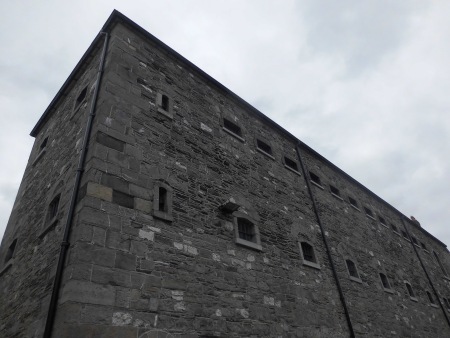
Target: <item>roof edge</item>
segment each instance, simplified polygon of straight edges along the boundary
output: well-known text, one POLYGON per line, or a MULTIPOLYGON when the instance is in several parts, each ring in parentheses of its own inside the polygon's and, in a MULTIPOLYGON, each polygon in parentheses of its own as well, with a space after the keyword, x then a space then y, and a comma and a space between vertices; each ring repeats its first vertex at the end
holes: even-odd
MULTIPOLYGON (((36 137, 42 125, 50 113, 53 107, 62 97, 76 75, 82 67, 85 61, 93 51, 98 43, 102 32, 110 31, 116 20, 122 21, 131 27, 166 51, 186 64, 198 73, 208 81, 213 83, 217 87, 229 95, 239 103, 253 112, 260 118, 264 120, 312 154, 344 176, 350 181, 358 186, 380 202, 385 204, 401 216, 410 221, 408 217, 401 212, 344 171, 285 129, 277 123, 265 115, 256 108, 219 82, 197 66, 170 47, 120 12, 114 9, 98 34, 71 73, 45 111, 29 135, 36 137)), ((408 222, 438 243, 447 248, 447 245, 435 237, 422 227, 418 227, 413 222, 408 222)))

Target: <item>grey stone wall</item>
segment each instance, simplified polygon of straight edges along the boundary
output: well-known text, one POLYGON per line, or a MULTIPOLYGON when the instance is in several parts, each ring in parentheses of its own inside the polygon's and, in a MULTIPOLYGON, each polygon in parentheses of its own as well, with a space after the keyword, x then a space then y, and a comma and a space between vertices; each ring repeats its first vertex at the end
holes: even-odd
MULTIPOLYGON (((180 59, 125 25, 117 24, 112 31, 85 170, 83 176, 63 279, 53 337, 349 337, 349 330, 307 184, 296 151, 296 140, 263 118, 180 59), (256 225, 260 240, 250 243, 237 240, 237 217, 244 217, 256 225), (315 262, 306 262, 300 248, 301 241, 314 247, 315 262), (271 151, 258 149, 257 138, 270 145, 271 151), (241 128, 233 132, 224 125, 224 118, 241 128), (228 201, 239 210, 229 212, 220 207, 228 201), (169 195, 165 203, 160 188, 169 195), (168 97, 167 107, 163 107, 164 96, 168 97)), ((401 231, 404 226, 399 213, 313 152, 301 149, 306 167, 321 178, 322 187, 312 184, 312 190, 357 337, 448 337, 450 332, 441 308, 431 305, 425 292, 432 290, 411 243, 391 230, 391 222, 401 231), (356 264, 360 279, 350 279, 345 259, 352 259, 356 264), (384 290, 379 277, 380 271, 388 277, 391 287, 384 290), (403 281, 408 281, 414 289, 416 301, 409 297, 403 281), (348 195, 358 202, 359 210, 350 205, 348 195), (373 219, 364 214, 364 206, 373 210, 373 219), (330 184, 338 189, 340 197, 330 193, 330 184), (386 225, 380 223, 379 216, 383 217, 386 225)), ((17 252, 13 263, 0 278, 0 284, 3 289, 0 331, 8 336, 40 336, 61 237, 61 220, 39 239, 39 225, 29 225, 31 219, 42 219, 55 192, 49 190, 62 180, 60 216, 64 216, 85 121, 82 110, 71 118, 74 99, 87 82, 91 88, 97 60, 93 60, 57 111, 45 125, 37 138, 30 162, 34 161, 43 137, 53 131, 58 137, 36 166, 28 166, 1 250, 2 255, 10 241, 19 237, 17 252), (26 307, 20 306, 24 299, 31 299, 26 307)), ((441 298, 450 296, 448 280, 432 253, 437 253, 447 271, 450 267, 447 249, 414 224, 406 222, 409 232, 418 239, 418 251, 441 298)))

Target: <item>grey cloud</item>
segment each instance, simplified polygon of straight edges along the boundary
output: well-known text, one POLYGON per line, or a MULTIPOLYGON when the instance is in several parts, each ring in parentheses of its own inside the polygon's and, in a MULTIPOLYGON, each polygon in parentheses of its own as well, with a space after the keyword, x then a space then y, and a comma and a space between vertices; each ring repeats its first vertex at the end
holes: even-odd
POLYGON ((347 66, 347 75, 357 75, 362 71, 372 69, 386 54, 393 53, 401 46, 409 32, 409 26, 414 14, 418 9, 418 3, 414 1, 353 1, 349 0, 339 1, 317 1, 311 0, 306 2, 299 3, 299 12, 308 29, 308 44, 315 52, 330 55, 338 59, 343 58, 347 66))

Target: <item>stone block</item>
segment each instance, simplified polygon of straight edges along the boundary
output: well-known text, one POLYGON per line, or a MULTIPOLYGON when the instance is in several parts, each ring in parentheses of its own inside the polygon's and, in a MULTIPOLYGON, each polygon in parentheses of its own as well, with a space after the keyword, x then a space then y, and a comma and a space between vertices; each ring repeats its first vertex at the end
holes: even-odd
POLYGON ((63 286, 61 295, 60 299, 60 303, 64 303, 69 301, 73 302, 77 302, 87 304, 110 305, 114 305, 115 291, 113 287, 109 285, 101 285, 85 281, 71 280, 63 286))
POLYGON ((151 201, 135 197, 134 202, 134 208, 137 210, 139 210, 149 214, 151 214, 152 209, 152 205, 151 201))
POLYGON ((120 152, 123 152, 125 147, 125 142, 99 131, 97 134, 96 139, 97 142, 105 146, 106 147, 116 150, 120 152))
POLYGON ((133 254, 131 254, 123 252, 117 252, 116 256, 115 265, 116 268, 121 269, 132 271, 136 271, 136 256, 133 254))
POLYGON ((111 202, 112 200, 112 189, 103 185, 98 184, 93 182, 88 182, 87 185, 87 190, 86 194, 90 196, 98 198, 107 201, 111 202))

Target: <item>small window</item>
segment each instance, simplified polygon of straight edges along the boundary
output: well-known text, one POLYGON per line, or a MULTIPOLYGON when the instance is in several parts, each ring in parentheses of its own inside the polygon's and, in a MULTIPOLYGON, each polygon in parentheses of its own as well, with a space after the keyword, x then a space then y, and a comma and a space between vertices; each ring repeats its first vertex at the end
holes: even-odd
POLYGON ((254 229, 254 224, 248 220, 243 218, 238 218, 238 226, 239 238, 243 239, 244 240, 256 243, 256 237, 254 229))
POLYGON ((436 305, 436 304, 433 297, 432 298, 432 294, 428 291, 426 291, 430 304, 435 305, 436 305))
POLYGON ((60 195, 57 195, 50 203, 48 208, 47 217, 47 222, 49 222, 56 218, 58 212, 60 200, 60 195))
POLYGON ((234 217, 235 233, 235 239, 236 243, 250 248, 258 250, 262 250, 258 226, 252 221, 254 220, 249 219, 247 215, 240 212, 236 212, 234 217))
POLYGON ((444 304, 447 309, 450 310, 450 300, 447 298, 443 298, 444 304))
POLYGON ((386 289, 391 289, 389 281, 387 277, 384 273, 379 273, 380 278, 382 283, 383 288, 386 289))
POLYGON ((398 229, 395 225, 391 223, 391 227, 394 232, 398 234, 399 233, 398 229))
POLYGON ((75 102, 74 109, 75 110, 77 110, 81 105, 84 101, 86 97, 87 93, 87 85, 79 94, 75 102))
POLYGON ((163 94, 162 97, 161 107, 164 111, 168 112, 169 110, 169 99, 167 95, 163 94))
POLYGON ((316 184, 320 186, 320 187, 322 186, 321 182, 320 177, 319 177, 315 174, 311 172, 309 172, 311 181, 316 184))
POLYGON ((374 216, 372 210, 366 207, 364 207, 365 212, 368 217, 373 218, 374 218, 374 216))
POLYGON ((312 245, 306 242, 301 242, 300 244, 301 252, 303 260, 303 264, 306 265, 319 269, 320 269, 320 267, 317 261, 317 260, 314 249, 312 245))
POLYGON ((346 263, 349 275, 354 278, 359 280, 360 278, 358 273, 357 268, 355 264, 352 260, 348 259, 346 259, 346 263))
POLYGON ((420 247, 417 239, 415 238, 417 237, 412 236, 411 238, 414 245, 418 246, 419 247, 420 247))
POLYGON ((385 220, 382 216, 380 216, 378 217, 381 224, 385 226, 387 226, 387 224, 385 220))
POLYGON ((257 149, 263 152, 264 153, 272 156, 272 149, 270 145, 259 139, 256 140, 257 149))
POLYGON ((48 137, 46 137, 42 142, 40 146, 40 151, 42 151, 46 148, 48 141, 48 137))
POLYGON ((158 210, 160 211, 167 212, 168 208, 167 197, 167 189, 163 187, 159 187, 158 191, 159 197, 159 205, 158 210))
POLYGON ((420 244, 423 250, 428 251, 428 250, 424 242, 420 242, 420 244))
POLYGON ((172 101, 169 97, 168 95, 158 92, 156 96, 156 101, 157 111, 167 117, 173 120, 172 104, 173 106, 172 101))
POLYGON ((309 244, 305 242, 302 242, 301 245, 303 257, 306 261, 315 262, 316 262, 316 260, 313 247, 309 244))
POLYGON ((223 120, 223 127, 225 131, 230 132, 233 136, 237 136, 240 138, 242 138, 242 132, 241 127, 229 120, 225 118, 223 120))
POLYGON ((415 296, 414 292, 411 286, 408 282, 405 282, 405 285, 407 289, 409 295, 411 299, 416 299, 415 296))
POLYGON ((8 249, 6 253, 5 260, 4 262, 6 263, 7 262, 13 258, 17 242, 17 239, 15 239, 11 244, 8 249))
POLYGON ((333 195, 340 197, 340 193, 339 189, 331 185, 330 186, 330 190, 333 195))
POLYGON ((407 234, 405 230, 401 230, 401 233, 404 238, 409 241, 408 235, 407 234))
POLYGON ((446 270, 442 264, 437 253, 434 251, 433 250, 433 254, 436 260, 442 271, 445 276, 447 276, 447 274, 446 270))
POLYGON ((284 159, 285 166, 289 169, 290 169, 298 173, 298 168, 297 164, 294 160, 290 159, 289 158, 285 156, 284 159))
POLYGON ((348 198, 351 205, 352 206, 355 208, 359 210, 357 201, 353 198, 349 196, 348 198))
POLYGON ((169 221, 173 221, 172 210, 172 205, 173 195, 172 197, 173 192, 172 188, 166 184, 161 182, 158 182, 155 187, 154 192, 153 211, 153 215, 158 218, 169 221))

